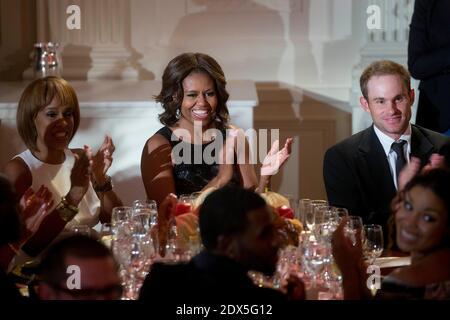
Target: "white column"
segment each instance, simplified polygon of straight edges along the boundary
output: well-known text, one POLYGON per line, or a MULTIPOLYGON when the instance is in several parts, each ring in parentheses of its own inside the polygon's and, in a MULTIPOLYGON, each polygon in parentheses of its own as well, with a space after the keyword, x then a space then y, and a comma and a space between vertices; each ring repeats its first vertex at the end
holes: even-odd
MULTIPOLYGON (((130 0, 37 0, 37 19, 38 41, 46 41, 59 42, 61 46, 63 63, 63 76, 68 79, 137 79, 139 73, 131 65, 132 55, 130 51, 130 0), (70 15, 65 12, 69 5, 79 5, 81 12, 81 29, 68 30, 66 22, 70 15)), ((28 69, 24 74, 24 78, 29 78, 32 73, 28 69)))

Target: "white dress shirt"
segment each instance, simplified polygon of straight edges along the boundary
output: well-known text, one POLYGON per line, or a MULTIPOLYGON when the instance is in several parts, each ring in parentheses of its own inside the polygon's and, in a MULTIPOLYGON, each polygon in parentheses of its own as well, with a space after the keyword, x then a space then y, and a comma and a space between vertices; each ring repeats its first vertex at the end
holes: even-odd
POLYGON ((408 164, 410 160, 411 146, 411 126, 409 123, 409 128, 405 131, 409 134, 404 134, 397 140, 395 140, 384 133, 380 130, 374 125, 373 127, 376 134, 383 148, 387 158, 389 165, 394 184, 396 189, 398 189, 397 182, 398 178, 396 175, 396 164, 397 154, 393 151, 391 147, 394 142, 401 140, 405 140, 407 143, 403 147, 403 151, 408 164))

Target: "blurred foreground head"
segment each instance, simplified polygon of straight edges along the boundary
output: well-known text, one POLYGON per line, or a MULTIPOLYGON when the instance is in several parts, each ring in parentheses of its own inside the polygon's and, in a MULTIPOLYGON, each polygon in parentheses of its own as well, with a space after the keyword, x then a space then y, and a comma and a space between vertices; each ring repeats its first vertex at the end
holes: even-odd
POLYGON ((444 247, 450 248, 450 221, 449 217, 450 205, 450 171, 443 169, 434 169, 422 174, 420 174, 413 178, 405 187, 401 195, 401 200, 400 205, 395 215, 397 243, 400 249, 407 252, 424 254, 438 249, 444 247))
POLYGON ((42 261, 40 267, 40 275, 41 281, 38 290, 39 298, 45 300, 111 300, 120 299, 122 291, 121 284, 118 273, 118 267, 110 250, 95 239, 82 235, 75 235, 64 239, 56 243, 50 247, 42 261))
POLYGON ((260 271, 271 275, 275 270, 279 244, 273 215, 263 198, 256 193, 240 187, 228 186, 217 190, 208 195, 200 208, 199 215, 200 234, 205 248, 213 253, 226 256, 234 260, 249 270, 260 271))

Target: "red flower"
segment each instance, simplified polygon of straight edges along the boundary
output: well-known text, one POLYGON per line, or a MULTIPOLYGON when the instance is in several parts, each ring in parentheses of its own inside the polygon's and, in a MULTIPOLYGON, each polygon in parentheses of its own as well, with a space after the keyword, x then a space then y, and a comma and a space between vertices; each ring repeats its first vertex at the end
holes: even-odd
POLYGON ((282 217, 288 219, 293 219, 294 217, 294 212, 292 209, 285 205, 283 205, 281 206, 276 208, 276 210, 280 217, 282 217))
POLYGON ((192 211, 192 205, 189 203, 177 203, 175 210, 175 216, 176 216, 187 213, 192 211))

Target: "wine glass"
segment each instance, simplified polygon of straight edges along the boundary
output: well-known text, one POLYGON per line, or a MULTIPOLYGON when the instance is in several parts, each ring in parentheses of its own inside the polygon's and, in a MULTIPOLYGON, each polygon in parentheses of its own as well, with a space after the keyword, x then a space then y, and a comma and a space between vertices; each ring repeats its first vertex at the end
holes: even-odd
POLYGON ((137 230, 136 231, 141 234, 147 234, 151 227, 151 223, 152 217, 157 216, 157 206, 155 200, 135 200, 133 203, 133 212, 132 217, 133 223, 137 230))
POLYGON ((311 241, 308 241, 302 245, 302 263, 306 268, 309 274, 312 275, 312 286, 317 288, 317 281, 318 275, 322 273, 330 253, 326 245, 320 241, 315 240, 311 241))
POLYGON ((314 233, 315 231, 315 225, 316 221, 315 216, 316 210, 315 208, 320 206, 327 205, 327 201, 325 200, 311 200, 310 205, 307 211, 306 212, 305 220, 309 230, 314 233))
POLYGON ((331 242, 331 237, 333 233, 336 229, 338 225, 338 214, 334 211, 334 207, 330 206, 316 206, 314 210, 315 210, 315 233, 316 237, 321 239, 326 242, 331 242))
POLYGON ((372 224, 368 225, 364 225, 364 231, 365 235, 363 243, 363 249, 364 257, 368 260, 370 264, 373 264, 377 258, 381 256, 384 246, 384 241, 382 227, 381 225, 372 224))
POLYGON ((312 232, 314 231, 315 221, 314 212, 311 203, 309 203, 306 207, 304 213, 304 221, 309 231, 312 232))
POLYGON ((347 224, 346 224, 345 228, 345 232, 348 238, 350 238, 354 247, 356 244, 357 238, 356 236, 357 232, 360 232, 361 238, 362 241, 364 235, 363 222, 361 217, 357 216, 348 216, 347 224))
POLYGON ((135 200, 133 203, 133 218, 135 225, 137 225, 139 229, 141 234, 150 234, 151 236, 155 251, 158 251, 158 234, 157 230, 158 218, 157 204, 155 200, 145 199, 147 200, 135 200))
POLYGON ((349 215, 348 210, 345 208, 337 207, 333 207, 333 211, 337 214, 338 218, 338 222, 339 222, 343 219, 342 218, 350 216, 349 215))
POLYGON ((299 200, 298 208, 299 212, 299 219, 304 225, 306 224, 305 219, 306 213, 309 209, 310 203, 311 205, 311 200, 306 198, 299 200))
POLYGON ((120 207, 114 207, 112 211, 111 218, 111 224, 114 236, 118 237, 120 232, 125 231, 126 234, 126 230, 122 229, 127 225, 132 215, 133 211, 131 207, 126 206, 122 206, 120 207))

